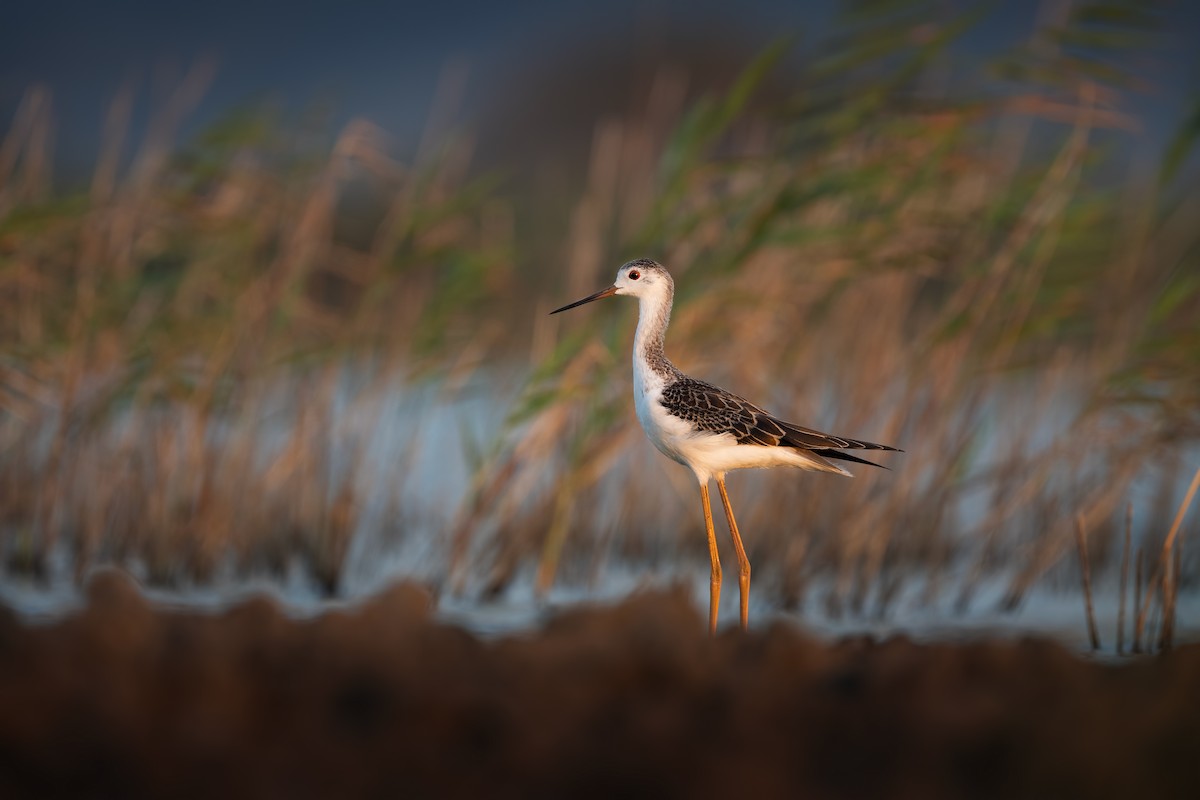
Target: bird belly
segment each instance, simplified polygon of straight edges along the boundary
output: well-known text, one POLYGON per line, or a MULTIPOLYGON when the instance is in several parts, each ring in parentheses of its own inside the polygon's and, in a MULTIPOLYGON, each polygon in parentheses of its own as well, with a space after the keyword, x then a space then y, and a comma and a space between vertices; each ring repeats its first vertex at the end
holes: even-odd
POLYGON ((661 389, 647 389, 639 381, 635 387, 635 408, 640 423, 647 437, 659 452, 677 462, 687 466, 688 462, 680 446, 685 443, 692 430, 691 426, 685 421, 667 413, 659 401, 661 389))
POLYGON ((787 465, 812 468, 798 452, 786 447, 770 447, 738 444, 734 435, 697 430, 691 423, 669 413, 658 400, 659 392, 638 393, 635 399, 638 418, 648 438, 658 451, 672 460, 692 469, 702 482, 715 475, 738 469, 787 465))
POLYGON ((733 470, 787 466, 808 470, 835 472, 844 475, 850 474, 835 465, 817 463, 803 450, 788 447, 741 444, 730 433, 716 433, 697 429, 690 423, 669 413, 659 401, 661 390, 639 391, 639 385, 635 390, 635 405, 639 420, 648 438, 659 452, 674 461, 692 469, 701 482, 733 470))

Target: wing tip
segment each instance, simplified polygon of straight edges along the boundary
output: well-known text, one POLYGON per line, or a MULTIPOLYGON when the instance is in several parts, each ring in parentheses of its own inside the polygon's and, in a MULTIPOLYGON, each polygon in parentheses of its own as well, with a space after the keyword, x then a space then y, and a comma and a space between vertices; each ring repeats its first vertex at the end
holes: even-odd
POLYGON ((871 466, 890 471, 890 468, 872 461, 845 453, 833 450, 820 451, 820 455, 825 458, 847 461, 871 466))

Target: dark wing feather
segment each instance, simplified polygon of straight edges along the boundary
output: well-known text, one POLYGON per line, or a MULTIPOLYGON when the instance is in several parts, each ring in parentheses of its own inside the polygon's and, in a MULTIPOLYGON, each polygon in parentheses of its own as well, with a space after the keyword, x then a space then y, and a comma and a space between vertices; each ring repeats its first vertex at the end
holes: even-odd
POLYGON ((749 401, 703 381, 685 377, 665 387, 660 402, 670 414, 686 421, 703 431, 732 434, 739 444, 788 447, 818 452, 825 457, 878 466, 872 462, 836 451, 847 449, 863 449, 897 451, 895 447, 830 435, 780 420, 749 401))
POLYGON ((815 449, 833 448, 842 449, 865 449, 902 452, 898 448, 866 441, 834 436, 779 420, 774 420, 788 431, 787 438, 792 446, 815 449))
POLYGON ((868 465, 885 469, 889 468, 871 461, 843 452, 837 450, 828 449, 819 451, 821 455, 826 458, 840 460, 868 465))
POLYGON ((705 382, 685 377, 665 387, 660 401, 669 414, 689 422, 699 430, 715 433, 728 433, 734 436, 738 443, 776 446, 781 444, 788 431, 761 408, 746 400, 705 382))

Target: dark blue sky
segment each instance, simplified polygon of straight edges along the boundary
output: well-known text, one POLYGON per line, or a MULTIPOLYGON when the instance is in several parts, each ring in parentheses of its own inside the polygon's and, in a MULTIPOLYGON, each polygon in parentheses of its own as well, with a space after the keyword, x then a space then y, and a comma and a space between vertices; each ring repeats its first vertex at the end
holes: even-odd
MULTIPOLYGON (((468 68, 467 112, 511 85, 518 75, 556 67, 572 47, 591 41, 615 42, 614 46, 653 47, 679 30, 719 30, 752 50, 780 33, 798 32, 809 42, 829 31, 837 0, 751 0, 735 5, 707 0, 630 0, 499 3, 452 0, 433 3, 359 2, 237 2, 229 0, 183 3, 143 0, 43 0, 9 7, 0 30, 0 130, 6 130, 21 94, 33 83, 48 85, 53 93, 58 127, 58 163, 83 164, 93 157, 107 106, 123 82, 136 86, 142 114, 155 102, 155 85, 206 55, 215 59, 218 75, 191 124, 193 130, 238 105, 266 97, 297 108, 320 98, 333 101, 338 120, 362 114, 402 137, 413 136, 427 117, 438 77, 449 62, 464 62, 468 68)), ((1145 65, 1162 90, 1136 102, 1165 131, 1182 97, 1200 86, 1195 53, 1200 37, 1200 3, 1188 1, 1169 5, 1169 45, 1159 62, 1145 65)), ((1005 4, 968 38, 966 46, 993 49, 1026 37, 1040 0, 1019 0, 1005 4)))

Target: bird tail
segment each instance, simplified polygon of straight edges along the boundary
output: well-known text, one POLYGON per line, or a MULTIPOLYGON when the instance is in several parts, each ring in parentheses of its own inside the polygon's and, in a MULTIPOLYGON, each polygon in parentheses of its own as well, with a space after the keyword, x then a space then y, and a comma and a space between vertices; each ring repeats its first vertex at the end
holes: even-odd
POLYGON ((826 458, 831 459, 843 460, 877 467, 885 470, 890 468, 871 461, 852 455, 843 452, 831 450, 822 451, 822 455, 826 458))
POLYGON ((833 452, 824 452, 820 454, 814 451, 802 448, 791 448, 792 452, 799 456, 803 463, 795 464, 802 469, 833 473, 853 478, 853 473, 827 460, 824 456, 834 456, 833 452))

